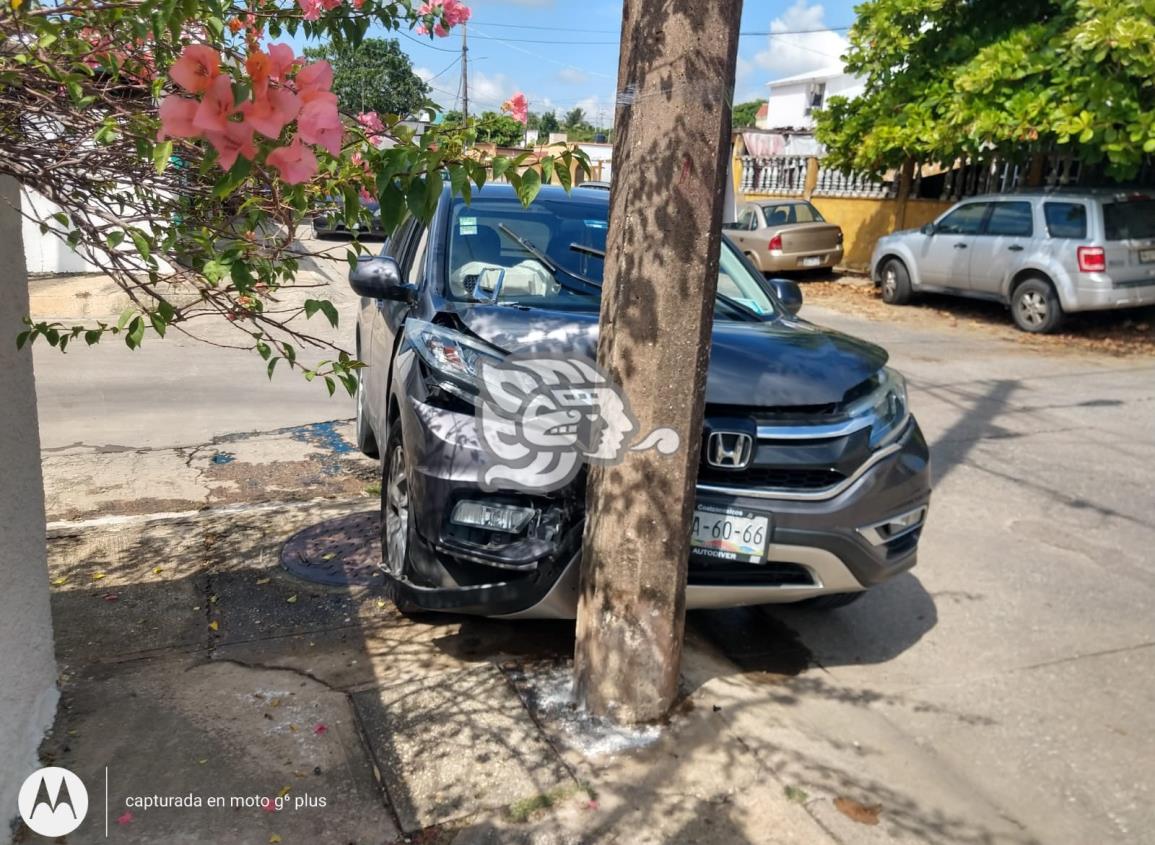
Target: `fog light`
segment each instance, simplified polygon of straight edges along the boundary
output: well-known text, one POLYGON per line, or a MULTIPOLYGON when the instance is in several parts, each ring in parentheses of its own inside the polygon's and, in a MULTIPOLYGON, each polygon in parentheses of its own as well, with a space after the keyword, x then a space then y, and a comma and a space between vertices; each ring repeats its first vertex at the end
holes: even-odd
POLYGON ((897 516, 878 524, 858 529, 860 533, 873 545, 882 545, 918 527, 924 522, 927 511, 927 507, 922 507, 897 516))
POLYGON ((520 532, 528 523, 536 512, 531 508, 499 504, 489 504, 471 501, 459 501, 455 507, 450 520, 453 524, 515 534, 520 532))

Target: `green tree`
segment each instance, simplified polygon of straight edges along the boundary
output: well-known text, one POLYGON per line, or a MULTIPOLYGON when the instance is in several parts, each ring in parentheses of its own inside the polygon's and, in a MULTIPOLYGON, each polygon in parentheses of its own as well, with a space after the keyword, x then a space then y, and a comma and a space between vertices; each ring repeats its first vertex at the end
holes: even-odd
POLYGON ((343 109, 355 112, 373 111, 382 114, 394 114, 406 117, 414 115, 426 100, 430 89, 413 71, 411 61, 394 39, 367 38, 358 45, 332 42, 321 47, 306 49, 306 54, 311 58, 328 60, 334 68, 333 88, 343 109))
POLYGON ((587 124, 585 112, 582 108, 578 107, 566 113, 563 123, 566 129, 574 129, 587 124))
POLYGON ((1068 148, 1087 162, 1105 162, 1109 175, 1126 179, 1137 173, 1145 154, 1155 153, 1155 0, 893 0, 868 0, 857 7, 858 17, 851 33, 845 69, 865 79, 865 92, 853 101, 835 96, 818 116, 817 131, 833 165, 870 172, 898 166, 906 160, 943 161, 994 154, 1016 157, 1055 146, 1068 148))
POLYGON ((756 100, 737 104, 733 107, 732 114, 732 128, 743 128, 755 126, 756 117, 759 110, 766 102, 766 100, 756 100))
POLYGON ((548 135, 559 131, 561 127, 555 112, 551 110, 542 114, 539 119, 538 130, 548 138, 548 135))
POLYGON ((518 147, 523 143, 526 127, 511 116, 490 111, 482 113, 475 126, 477 141, 492 143, 500 147, 518 147))

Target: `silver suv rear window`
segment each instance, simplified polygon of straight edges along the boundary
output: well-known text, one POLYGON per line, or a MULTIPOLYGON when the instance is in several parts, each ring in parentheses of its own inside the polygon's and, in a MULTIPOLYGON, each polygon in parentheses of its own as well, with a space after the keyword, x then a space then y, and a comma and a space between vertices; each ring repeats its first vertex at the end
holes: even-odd
POLYGON ((1087 235, 1087 215, 1086 206, 1080 203, 1058 202, 1045 202, 1044 207, 1044 214, 1049 235, 1053 238, 1085 239, 1087 235))
POLYGON ((1112 203, 1103 205, 1105 233, 1106 240, 1112 241, 1155 238, 1155 199, 1144 199, 1132 201, 1112 203))

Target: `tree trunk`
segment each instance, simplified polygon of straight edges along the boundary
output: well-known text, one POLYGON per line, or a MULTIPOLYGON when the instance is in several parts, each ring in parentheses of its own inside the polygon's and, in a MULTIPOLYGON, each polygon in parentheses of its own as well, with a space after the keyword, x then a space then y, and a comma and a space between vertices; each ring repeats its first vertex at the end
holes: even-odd
POLYGON ((623 388, 637 417, 639 433, 666 426, 679 434, 680 448, 670 457, 653 450, 630 452, 619 466, 591 468, 583 552, 575 663, 577 697, 592 712, 627 724, 658 719, 669 709, 677 694, 684 622, 686 573, 720 247, 720 223, 730 146, 730 111, 741 10, 741 0, 626 0, 623 17, 611 204, 598 349, 599 362, 623 388))

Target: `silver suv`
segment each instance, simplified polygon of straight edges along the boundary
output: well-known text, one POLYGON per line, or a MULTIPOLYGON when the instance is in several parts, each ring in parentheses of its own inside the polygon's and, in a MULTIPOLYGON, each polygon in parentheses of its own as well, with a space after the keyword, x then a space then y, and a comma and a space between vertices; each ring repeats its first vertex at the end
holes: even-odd
POLYGON ((1066 313, 1131 307, 1155 304, 1155 193, 1098 189, 1069 189, 982 196, 966 199, 920 229, 897 232, 879 240, 872 255, 871 275, 887 303, 904 305, 914 294, 925 291, 996 300, 1009 305, 1015 323, 1024 331, 1040 333, 1056 331, 1066 313))

